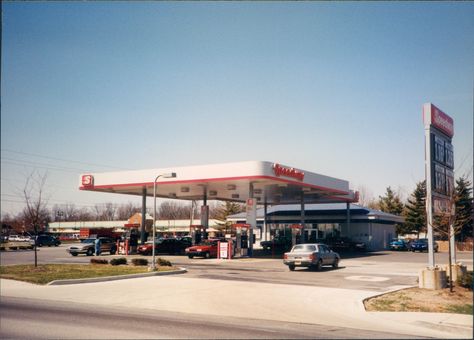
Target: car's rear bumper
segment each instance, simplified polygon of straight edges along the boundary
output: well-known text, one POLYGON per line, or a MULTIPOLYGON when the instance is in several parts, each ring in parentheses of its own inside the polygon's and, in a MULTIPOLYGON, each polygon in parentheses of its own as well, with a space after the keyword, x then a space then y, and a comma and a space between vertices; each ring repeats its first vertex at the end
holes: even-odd
POLYGON ((289 266, 291 265, 297 267, 309 267, 313 265, 314 265, 314 263, 310 261, 306 260, 284 260, 284 264, 289 266))

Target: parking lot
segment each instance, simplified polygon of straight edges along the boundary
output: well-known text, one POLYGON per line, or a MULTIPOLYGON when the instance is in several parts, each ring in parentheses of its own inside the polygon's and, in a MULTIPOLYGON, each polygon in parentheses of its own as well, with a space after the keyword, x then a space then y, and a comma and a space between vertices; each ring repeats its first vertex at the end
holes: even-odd
MULTIPOLYGON (((354 289, 384 291, 402 286, 417 284, 418 271, 427 265, 427 253, 397 252, 388 251, 364 253, 341 254, 340 268, 336 269, 326 267, 320 272, 304 269, 298 269, 291 273, 282 261, 281 255, 274 255, 256 251, 256 257, 230 260, 206 259, 198 258, 190 259, 185 256, 178 256, 158 255, 176 265, 187 269, 186 277, 225 280, 232 280, 267 283, 354 289)), ((38 249, 38 263, 89 263, 92 257, 82 256, 73 257, 66 252, 67 245, 62 244, 58 247, 43 247, 38 249)), ((34 252, 30 250, 2 251, 0 259, 1 265, 34 263, 34 252)), ((472 252, 458 252, 457 259, 472 269, 472 252)), ((436 263, 441 266, 448 263, 447 252, 436 253, 436 263)), ((100 258, 110 259, 122 255, 105 255, 100 258)), ((131 255, 126 258, 141 257, 140 255, 131 255)), ((147 257, 150 261, 152 256, 147 256, 147 257)))

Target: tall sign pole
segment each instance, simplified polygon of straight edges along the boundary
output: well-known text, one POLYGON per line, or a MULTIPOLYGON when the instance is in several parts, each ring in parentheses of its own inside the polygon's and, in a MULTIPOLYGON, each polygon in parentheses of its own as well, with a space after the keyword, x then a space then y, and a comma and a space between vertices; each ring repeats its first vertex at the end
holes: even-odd
POLYGON ((426 194, 427 233, 428 243, 428 262, 430 269, 435 266, 433 231, 433 220, 435 214, 452 214, 451 198, 454 188, 454 158, 453 153, 452 138, 454 134, 454 126, 453 119, 431 103, 428 103, 423 105, 423 116, 425 132, 425 162, 426 194))

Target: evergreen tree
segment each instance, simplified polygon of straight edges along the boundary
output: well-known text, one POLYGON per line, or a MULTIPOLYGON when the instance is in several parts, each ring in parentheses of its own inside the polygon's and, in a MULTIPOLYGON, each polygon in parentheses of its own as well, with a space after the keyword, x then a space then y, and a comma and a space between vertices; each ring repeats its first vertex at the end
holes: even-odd
MULTIPOLYGON (((388 187, 385 196, 379 196, 379 199, 377 203, 380 210, 384 212, 396 215, 401 215, 403 211, 404 206, 399 197, 390 187, 388 187)), ((398 234, 404 233, 403 226, 404 225, 396 224, 395 227, 398 234)))
POLYGON ((426 198, 426 181, 422 181, 417 183, 416 187, 408 201, 405 207, 404 213, 405 217, 405 225, 401 228, 400 233, 409 233, 413 231, 417 232, 417 238, 419 238, 419 232, 426 232, 426 204, 425 206, 426 198))
POLYGON ((236 214, 245 211, 245 206, 241 204, 233 202, 225 201, 216 211, 214 219, 215 218, 225 223, 218 223, 219 227, 223 228, 225 233, 228 233, 231 227, 231 223, 227 221, 226 220, 228 216, 236 214))
POLYGON ((392 187, 388 187, 385 196, 379 196, 378 204, 380 208, 381 211, 389 213, 396 215, 401 215, 401 214, 403 210, 403 204, 400 199, 398 195, 390 188, 392 187))
POLYGON ((467 178, 461 177, 456 181, 455 196, 455 212, 456 210, 454 225, 455 229, 460 231, 458 235, 457 235, 460 240, 463 240, 467 237, 473 237, 473 205, 472 188, 472 184, 467 178))

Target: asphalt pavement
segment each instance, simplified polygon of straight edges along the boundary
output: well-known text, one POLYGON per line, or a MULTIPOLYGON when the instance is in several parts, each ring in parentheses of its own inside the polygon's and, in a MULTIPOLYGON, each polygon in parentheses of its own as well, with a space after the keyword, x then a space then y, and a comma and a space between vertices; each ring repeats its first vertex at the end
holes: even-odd
MULTIPOLYGON (((237 319, 288 324, 299 324, 347 329, 384 334, 394 334, 404 337, 472 338, 472 316, 440 313, 395 313, 365 312, 362 301, 366 298, 388 291, 415 285, 418 271, 426 265, 420 260, 427 254, 393 253, 386 252, 378 255, 343 257, 340 269, 335 270, 328 268, 320 272, 316 272, 303 269, 291 272, 282 264, 281 259, 259 258, 233 260, 201 259, 188 259, 182 256, 164 256, 175 264, 188 268, 188 273, 165 277, 153 277, 128 280, 59 286, 40 286, 8 280, 1 280, 0 291, 2 298, 32 299, 57 303, 66 303, 72 306, 87 305, 99 308, 114 308, 137 312, 147 315, 152 312, 175 313, 193 316, 237 319)), ((53 248, 41 248, 40 261, 59 263, 85 263, 90 261, 90 257, 71 257, 65 253, 65 247, 53 248)), ((1 255, 2 264, 27 259, 31 261, 31 252, 8 252, 1 255)), ((283 333, 279 337, 257 332, 254 337, 284 338, 289 334, 283 333)), ((472 253, 465 253, 463 261, 472 268, 472 253)), ((201 337, 196 334, 183 337, 201 337)), ((247 339, 247 332, 241 336, 247 339)))

